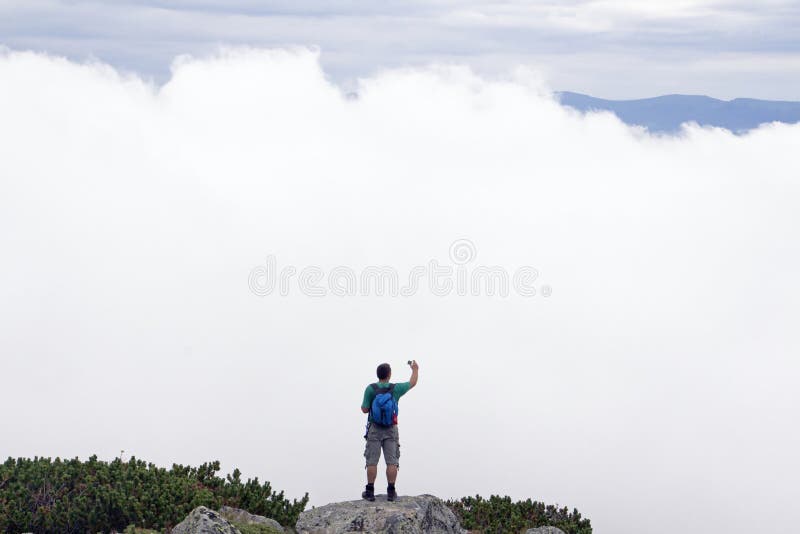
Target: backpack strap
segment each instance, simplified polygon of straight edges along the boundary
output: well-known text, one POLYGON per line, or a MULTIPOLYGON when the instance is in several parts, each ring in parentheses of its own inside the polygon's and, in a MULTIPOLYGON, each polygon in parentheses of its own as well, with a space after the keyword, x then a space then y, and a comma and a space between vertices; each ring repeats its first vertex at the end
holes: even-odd
POLYGON ((394 383, 390 383, 387 388, 382 388, 376 383, 369 384, 375 392, 378 393, 393 392, 394 387, 395 385, 394 383))

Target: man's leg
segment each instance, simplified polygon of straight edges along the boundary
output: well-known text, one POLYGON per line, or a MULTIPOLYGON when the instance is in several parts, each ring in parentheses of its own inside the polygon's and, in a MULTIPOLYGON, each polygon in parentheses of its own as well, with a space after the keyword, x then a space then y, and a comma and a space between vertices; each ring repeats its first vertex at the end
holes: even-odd
MULTIPOLYGON (((386 470, 387 481, 391 485, 395 484, 398 472, 398 465, 387 465, 386 470)), ((374 483, 375 476, 374 478, 374 474, 372 480, 374 483)))
POLYGON ((388 485, 387 490, 387 500, 394 501, 397 497, 395 486, 399 465, 400 449, 399 438, 399 434, 396 426, 392 428, 391 436, 383 441, 383 449, 386 466, 386 473, 388 485))
POLYGON ((367 477, 367 484, 364 491, 362 493, 362 498, 363 498, 369 501, 375 501, 374 492, 374 482, 376 478, 377 472, 377 465, 366 465, 367 477))
POLYGON ((371 501, 375 501, 374 492, 374 484, 377 474, 377 464, 380 458, 381 450, 381 443, 376 433, 371 424, 368 432, 364 455, 366 460, 367 484, 364 492, 362 492, 362 498, 371 501))
POLYGON ((367 475, 367 480, 368 484, 374 484, 377 474, 377 465, 369 465, 366 467, 367 475))

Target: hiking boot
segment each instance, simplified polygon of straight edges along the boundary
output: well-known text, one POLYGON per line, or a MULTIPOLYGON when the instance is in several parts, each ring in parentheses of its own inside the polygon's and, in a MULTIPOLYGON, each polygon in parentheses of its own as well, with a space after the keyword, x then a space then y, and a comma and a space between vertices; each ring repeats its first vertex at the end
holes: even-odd
POLYGON ((362 492, 362 498, 369 501, 375 501, 374 490, 374 485, 370 484, 369 483, 366 487, 365 491, 362 492))
POLYGON ((395 488, 393 484, 387 488, 387 501, 395 501, 397 498, 397 493, 395 488))

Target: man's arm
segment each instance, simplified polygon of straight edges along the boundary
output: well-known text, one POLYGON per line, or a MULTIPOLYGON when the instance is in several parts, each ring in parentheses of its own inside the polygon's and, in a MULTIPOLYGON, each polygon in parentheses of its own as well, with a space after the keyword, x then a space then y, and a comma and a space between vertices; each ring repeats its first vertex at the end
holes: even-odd
POLYGON ((409 381, 410 385, 411 388, 415 387, 418 381, 418 365, 416 361, 417 360, 412 360, 411 366, 412 372, 411 377, 409 381))
POLYGON ((371 386, 368 386, 365 390, 362 402, 361 409, 362 413, 369 413, 371 401, 370 396, 371 390, 371 386))

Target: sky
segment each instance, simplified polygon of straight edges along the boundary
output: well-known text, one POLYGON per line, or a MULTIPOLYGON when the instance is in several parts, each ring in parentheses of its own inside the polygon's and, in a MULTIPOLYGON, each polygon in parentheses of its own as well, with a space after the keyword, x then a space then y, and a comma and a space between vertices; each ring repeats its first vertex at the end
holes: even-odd
POLYGON ((178 61, 167 84, 159 86, 101 64, 83 64, 40 53, 12 52, 0 56, 0 341, 4 456, 135 456, 165 466, 219 459, 227 472, 236 467, 300 498, 308 490, 314 505, 357 498, 364 484, 361 397, 379 362, 391 363, 395 380, 406 380, 408 358, 420 362, 420 384, 400 401, 400 494, 433 494, 442 497, 501 494, 577 507, 602 534, 664 533, 786 531, 795 523, 800 434, 797 424, 800 335, 798 125, 770 124, 738 137, 724 130, 686 126, 678 136, 654 136, 603 113, 583 115, 559 105, 535 71, 517 69, 503 81, 485 79, 465 67, 406 68, 360 79, 357 99, 329 80, 314 51, 232 48, 204 58, 178 61), (393 290, 392 271, 403 287, 393 290))
POLYGON ((369 76, 384 68, 425 66, 434 63, 466 64, 486 76, 501 76, 521 64, 537 70, 554 90, 568 90, 605 98, 641 98, 673 93, 702 94, 725 99, 741 97, 800 101, 800 42, 795 35, 800 24, 800 6, 795 0, 651 0, 638 2, 618 0, 569 0, 476 2, 459 0, 358 2, 351 0, 318 1, 194 0, 97 1, 75 0, 1 0, 0 5, 0 44, 15 50, 45 51, 80 61, 94 58, 165 84, 173 58, 186 53, 204 57, 221 46, 242 45, 261 47, 317 46, 326 74, 339 83, 354 88, 360 76, 369 76))

